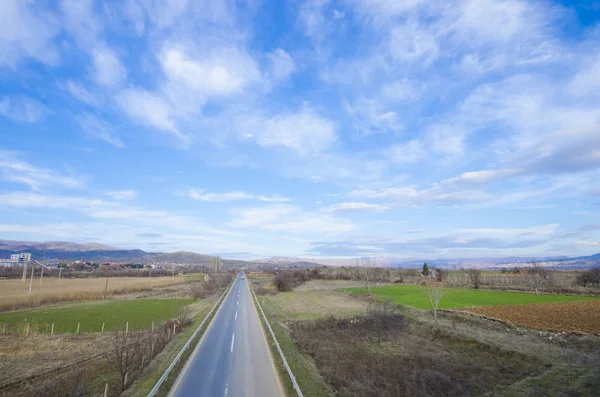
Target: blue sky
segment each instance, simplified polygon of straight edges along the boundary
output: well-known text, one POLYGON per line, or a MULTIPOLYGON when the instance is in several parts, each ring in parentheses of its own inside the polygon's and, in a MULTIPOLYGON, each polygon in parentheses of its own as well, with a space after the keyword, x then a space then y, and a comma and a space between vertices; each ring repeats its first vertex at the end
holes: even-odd
POLYGON ((275 255, 331 258, 368 255, 407 258, 467 258, 480 257, 576 255, 600 253, 600 2, 476 0, 450 2, 378 0, 239 1, 145 0, 108 1, 92 0, 36 1, 3 0, 0 13, 0 239, 67 240, 157 251, 189 250, 238 258, 257 258, 275 255))

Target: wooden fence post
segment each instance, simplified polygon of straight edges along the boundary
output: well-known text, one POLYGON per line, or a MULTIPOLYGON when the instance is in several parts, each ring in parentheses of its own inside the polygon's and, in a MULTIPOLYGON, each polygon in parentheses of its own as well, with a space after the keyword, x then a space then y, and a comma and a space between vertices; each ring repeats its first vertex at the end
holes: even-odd
POLYGON ((80 323, 78 323, 77 328, 76 334, 78 335, 80 331, 80 323))
POLYGON ((105 386, 104 393, 104 397, 107 397, 108 395, 108 383, 106 383, 105 386))
POLYGON ((128 331, 128 326, 129 322, 127 320, 126 324, 126 328, 125 332, 127 335, 128 331))
POLYGON ((103 322, 101 330, 101 334, 102 333, 104 332, 105 324, 104 322, 103 322))
POLYGON ((52 323, 51 330, 51 335, 55 334, 54 333, 54 325, 56 324, 52 323))

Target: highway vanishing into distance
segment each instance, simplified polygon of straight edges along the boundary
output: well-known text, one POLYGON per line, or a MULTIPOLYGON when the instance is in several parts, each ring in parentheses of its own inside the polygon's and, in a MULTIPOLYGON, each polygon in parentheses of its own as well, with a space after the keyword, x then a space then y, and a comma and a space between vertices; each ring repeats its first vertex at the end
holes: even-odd
POLYGON ((185 397, 208 397, 217 396, 232 397, 251 396, 259 397, 284 396, 283 390, 275 370, 264 333, 246 280, 242 271, 237 277, 223 302, 172 388, 168 396, 185 397))

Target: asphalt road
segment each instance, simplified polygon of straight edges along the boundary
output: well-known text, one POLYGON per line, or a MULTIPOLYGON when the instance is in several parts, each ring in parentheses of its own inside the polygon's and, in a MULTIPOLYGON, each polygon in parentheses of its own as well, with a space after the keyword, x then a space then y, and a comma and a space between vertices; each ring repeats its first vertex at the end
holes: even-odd
POLYGON ((231 289, 178 378, 168 396, 185 397, 214 397, 240 397, 244 396, 268 397, 283 396, 282 388, 274 368, 264 333, 246 281, 240 272, 231 289))

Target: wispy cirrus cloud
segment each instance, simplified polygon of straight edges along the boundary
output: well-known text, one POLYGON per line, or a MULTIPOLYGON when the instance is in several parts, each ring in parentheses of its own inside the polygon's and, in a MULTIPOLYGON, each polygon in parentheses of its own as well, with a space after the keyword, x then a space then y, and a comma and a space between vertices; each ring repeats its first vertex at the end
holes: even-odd
POLYGON ((14 153, 0 151, 0 179, 11 182, 28 185, 33 189, 39 189, 45 186, 59 185, 69 188, 82 188, 85 184, 86 178, 80 176, 67 174, 46 168, 38 167, 21 159, 19 155, 14 153))
POLYGON ((225 202, 247 200, 255 200, 265 202, 288 202, 293 200, 288 197, 284 197, 277 195, 270 196, 253 194, 241 191, 223 192, 222 193, 206 192, 200 189, 191 189, 187 194, 188 197, 196 200, 210 202, 225 202))

